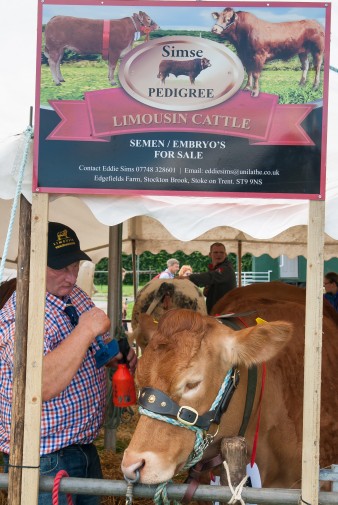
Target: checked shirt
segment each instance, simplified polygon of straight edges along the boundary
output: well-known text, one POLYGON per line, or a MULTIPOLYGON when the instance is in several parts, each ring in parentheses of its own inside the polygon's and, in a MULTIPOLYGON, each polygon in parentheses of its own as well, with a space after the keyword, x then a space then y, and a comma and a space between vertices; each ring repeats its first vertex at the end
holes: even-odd
MULTIPOLYGON (((102 424, 106 400, 106 375, 104 367, 97 369, 95 364, 94 353, 98 346, 94 344, 88 350, 81 366, 69 385, 65 390, 56 397, 42 403, 41 432, 41 455, 47 454, 73 444, 87 444, 92 442, 96 437, 102 424)), ((9 454, 13 373, 13 358, 15 323, 16 291, 0 312, 0 451, 9 454)), ((44 355, 52 351, 61 343, 74 328, 69 318, 65 312, 66 302, 47 292, 46 299, 44 349, 44 355)), ((93 301, 76 285, 70 295, 71 300, 79 315, 93 307, 93 301)))

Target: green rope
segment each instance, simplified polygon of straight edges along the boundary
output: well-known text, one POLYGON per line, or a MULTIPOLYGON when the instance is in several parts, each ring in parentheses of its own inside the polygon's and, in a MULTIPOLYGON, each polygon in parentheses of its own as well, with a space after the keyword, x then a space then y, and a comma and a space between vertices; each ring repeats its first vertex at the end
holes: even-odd
MULTIPOLYGON (((203 448, 203 430, 194 426, 183 425, 175 419, 168 418, 139 407, 139 411, 141 415, 143 414, 158 420, 166 422, 175 426, 182 427, 190 430, 195 432, 196 436, 194 448, 185 465, 183 468, 184 470, 189 468, 195 465, 202 457, 204 449, 203 448)), ((157 505, 170 505, 170 501, 167 494, 167 484, 173 481, 169 480, 158 485, 155 491, 154 498, 153 502, 157 505)), ((174 505, 178 505, 180 503, 175 500, 173 500, 174 505)))
MULTIPOLYGON (((177 420, 150 411, 140 406, 139 409, 139 414, 147 416, 176 426, 185 428, 195 432, 196 436, 195 441, 194 448, 182 470, 187 469, 195 465, 202 458, 204 450, 203 439, 203 430, 193 425, 191 426, 183 424, 177 420)), ((158 485, 155 491, 154 500, 155 505, 170 505, 170 501, 167 494, 167 484, 173 481, 169 480, 158 485)), ((214 410, 217 406, 222 397, 223 393, 231 378, 233 370, 231 368, 227 373, 216 397, 210 409, 210 410, 214 410)), ((180 503, 174 500, 174 505, 178 505, 180 503)))
MULTIPOLYGON (((153 502, 156 504, 170 505, 170 501, 168 497, 167 490, 167 486, 168 482, 165 482, 158 485, 155 491, 153 502)), ((176 500, 173 501, 174 505, 178 505, 180 503, 176 500)))

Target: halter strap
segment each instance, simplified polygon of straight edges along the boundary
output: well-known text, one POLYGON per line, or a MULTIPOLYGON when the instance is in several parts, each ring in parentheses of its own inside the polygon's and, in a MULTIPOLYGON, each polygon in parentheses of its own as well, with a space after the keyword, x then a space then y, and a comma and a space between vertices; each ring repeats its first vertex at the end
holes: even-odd
POLYGON ((213 403, 209 411, 201 415, 193 408, 189 406, 183 406, 179 405, 166 394, 156 388, 146 387, 141 389, 139 399, 139 404, 142 409, 141 414, 149 415, 148 412, 160 415, 168 422, 167 418, 174 419, 183 427, 189 427, 194 426, 203 430, 208 430, 211 423, 219 424, 222 415, 226 410, 239 381, 239 371, 235 368, 231 368, 227 373, 216 398, 213 403))

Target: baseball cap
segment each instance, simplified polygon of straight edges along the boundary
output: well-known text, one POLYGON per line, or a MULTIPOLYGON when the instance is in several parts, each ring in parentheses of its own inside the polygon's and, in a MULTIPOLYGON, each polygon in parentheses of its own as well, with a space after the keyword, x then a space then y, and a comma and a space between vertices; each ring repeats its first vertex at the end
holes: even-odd
POLYGON ((48 250, 47 263, 48 267, 58 270, 63 268, 75 262, 82 260, 87 260, 91 261, 90 257, 80 249, 80 242, 75 232, 69 227, 63 224, 56 222, 49 222, 48 227, 48 250))

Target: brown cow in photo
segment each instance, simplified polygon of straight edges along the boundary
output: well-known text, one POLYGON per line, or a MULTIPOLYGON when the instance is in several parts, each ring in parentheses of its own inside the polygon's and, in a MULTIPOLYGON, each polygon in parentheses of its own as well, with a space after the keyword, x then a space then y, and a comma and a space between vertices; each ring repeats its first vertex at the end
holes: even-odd
POLYGON ((134 13, 131 17, 127 17, 120 19, 107 21, 66 16, 54 16, 47 24, 45 30, 45 54, 48 60, 53 79, 56 85, 60 85, 64 80, 59 66, 66 48, 84 55, 95 54, 103 54, 108 60, 108 79, 112 85, 116 84, 114 77, 115 68, 119 58, 121 58, 132 49, 134 38, 136 32, 143 32, 148 34, 149 30, 151 31, 159 29, 158 25, 144 12, 140 11, 138 14, 134 13))
MULTIPOLYGON (((130 444, 123 455, 122 469, 125 476, 132 479, 138 469, 141 483, 156 484, 168 481, 184 467, 195 445, 196 432, 188 428, 191 424, 202 429, 210 423, 210 434, 217 434, 203 455, 204 461, 218 455, 222 438, 237 436, 243 420, 249 375, 247 369, 257 366, 258 377, 253 406, 245 433, 249 461, 252 454, 259 412, 260 424, 256 458, 264 487, 283 488, 300 488, 302 456, 303 381, 304 363, 305 289, 274 282, 237 288, 226 294, 217 304, 219 313, 233 314, 231 321, 237 324, 238 331, 220 323, 218 319, 185 309, 170 310, 155 324, 147 314, 140 315, 140 324, 148 343, 138 363, 136 378, 140 391, 141 416, 130 444), (213 420, 216 415, 210 410, 226 377, 234 366, 239 369, 240 379, 227 408, 220 419, 219 430, 213 420), (267 363, 262 404, 259 400, 263 382, 263 363, 267 363), (168 410, 169 422, 158 416, 161 410, 168 410), (266 320, 265 324, 256 324, 256 316, 266 320)), ((338 351, 337 341, 338 327, 338 315, 329 304, 324 304, 323 311, 321 418, 320 435, 320 464, 322 468, 337 462, 338 432, 336 387, 338 351)))
POLYGON ((252 97, 257 97, 259 93, 259 79, 265 63, 275 59, 287 60, 298 54, 302 69, 302 76, 299 84, 304 85, 306 81, 309 67, 309 56, 311 52, 315 70, 314 89, 318 88, 320 81, 320 73, 324 52, 324 28, 318 22, 309 19, 291 22, 270 23, 258 18, 251 13, 242 11, 235 11, 231 8, 226 8, 220 13, 214 12, 212 15, 217 22, 212 28, 212 32, 231 42, 235 47, 238 55, 248 74, 246 89, 251 91, 252 97))
POLYGON ((175 77, 182 75, 189 76, 191 84, 195 84, 195 78, 199 75, 201 71, 211 66, 210 61, 205 57, 203 58, 197 58, 189 60, 161 60, 159 67, 159 72, 157 77, 160 78, 162 83, 165 84, 165 79, 171 74, 175 75, 175 77))

